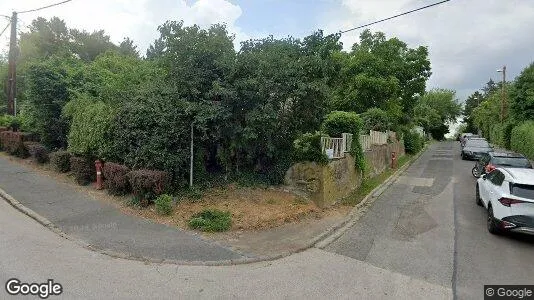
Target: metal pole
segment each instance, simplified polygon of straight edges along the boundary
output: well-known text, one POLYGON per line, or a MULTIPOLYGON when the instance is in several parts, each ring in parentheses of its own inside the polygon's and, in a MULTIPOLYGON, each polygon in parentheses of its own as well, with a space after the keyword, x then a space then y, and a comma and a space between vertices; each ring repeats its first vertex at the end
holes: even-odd
POLYGON ((502 92, 502 107, 501 122, 503 122, 505 117, 506 109, 506 94, 505 90, 506 80, 506 66, 503 66, 502 73, 503 73, 502 92))
POLYGON ((193 147, 193 140, 194 136, 193 131, 193 123, 191 123, 191 128, 190 147, 190 187, 194 186, 193 185, 193 165, 194 161, 193 154, 194 156, 193 147))
POLYGON ((16 29, 17 21, 17 13, 13 11, 11 19, 11 28, 10 45, 8 59, 8 94, 7 113, 10 115, 15 115, 14 100, 16 96, 16 50, 16 43, 17 33, 16 29))

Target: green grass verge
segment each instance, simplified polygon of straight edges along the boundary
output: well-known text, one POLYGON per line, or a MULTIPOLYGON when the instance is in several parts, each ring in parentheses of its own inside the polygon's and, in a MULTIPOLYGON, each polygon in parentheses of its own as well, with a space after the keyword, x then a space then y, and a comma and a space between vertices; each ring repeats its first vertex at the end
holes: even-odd
POLYGON ((398 168, 394 170, 390 169, 375 177, 369 178, 363 180, 361 186, 350 195, 344 199, 341 203, 345 205, 353 206, 359 203, 374 189, 388 178, 396 171, 409 161, 414 155, 407 154, 399 158, 398 163, 398 168))

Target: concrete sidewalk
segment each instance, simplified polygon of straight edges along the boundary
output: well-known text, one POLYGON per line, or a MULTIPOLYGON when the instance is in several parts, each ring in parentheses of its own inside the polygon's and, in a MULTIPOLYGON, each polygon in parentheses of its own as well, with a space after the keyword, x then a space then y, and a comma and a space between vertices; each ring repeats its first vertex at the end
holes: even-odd
POLYGON ((125 215, 113 207, 92 198, 88 195, 67 184, 59 182, 45 175, 41 175, 26 167, 8 160, 0 156, 0 187, 23 205, 49 220, 67 235, 90 244, 91 248, 119 253, 132 258, 149 258, 159 260, 168 260, 198 262, 235 260, 254 257, 252 255, 245 255, 186 231, 156 223, 132 216, 125 215))

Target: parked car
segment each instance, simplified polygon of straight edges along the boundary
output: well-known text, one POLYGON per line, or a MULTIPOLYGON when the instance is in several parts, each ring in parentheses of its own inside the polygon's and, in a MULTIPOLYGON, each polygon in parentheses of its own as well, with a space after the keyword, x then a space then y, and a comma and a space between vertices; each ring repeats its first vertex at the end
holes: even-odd
POLYGON ((461 147, 464 147, 465 144, 468 139, 468 137, 473 135, 475 134, 469 133, 462 133, 459 137, 459 139, 461 147))
POLYGON ((472 174, 475 178, 479 178, 482 175, 490 172, 497 167, 522 168, 526 168, 533 169, 532 165, 528 159, 523 155, 518 153, 510 152, 490 152, 486 154, 483 154, 481 158, 476 162, 472 170, 472 174))
POLYGON ((501 168, 495 169, 477 180, 476 189, 476 203, 481 206, 487 208, 487 227, 489 232, 496 234, 506 232, 516 232, 534 235, 534 169, 512 168, 501 168))
POLYGON ((463 160, 472 160, 476 159, 476 160, 480 159, 483 154, 486 154, 493 151, 493 147, 491 147, 487 141, 482 139, 476 139, 474 140, 468 140, 465 145, 461 151, 461 156, 463 160))

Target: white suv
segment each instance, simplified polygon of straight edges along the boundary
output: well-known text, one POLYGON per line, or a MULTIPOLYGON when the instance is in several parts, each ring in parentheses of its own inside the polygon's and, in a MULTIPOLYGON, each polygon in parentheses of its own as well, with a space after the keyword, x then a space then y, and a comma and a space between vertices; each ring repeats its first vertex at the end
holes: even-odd
POLYGON ((476 203, 487 208, 488 214, 487 224, 489 232, 495 234, 508 231, 530 234, 534 235, 534 169, 510 168, 497 168, 490 173, 485 175, 477 180, 476 189, 476 203))

